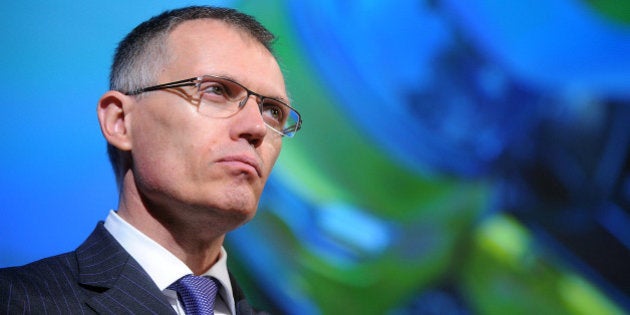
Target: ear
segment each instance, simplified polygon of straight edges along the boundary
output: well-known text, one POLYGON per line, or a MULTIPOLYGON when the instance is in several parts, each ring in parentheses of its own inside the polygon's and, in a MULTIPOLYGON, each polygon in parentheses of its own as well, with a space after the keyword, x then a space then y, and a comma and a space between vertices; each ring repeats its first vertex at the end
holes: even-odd
POLYGON ((126 123, 128 119, 129 110, 134 101, 133 98, 117 91, 107 91, 100 99, 97 105, 97 114, 101 131, 107 142, 122 151, 131 151, 132 145, 129 130, 126 123))

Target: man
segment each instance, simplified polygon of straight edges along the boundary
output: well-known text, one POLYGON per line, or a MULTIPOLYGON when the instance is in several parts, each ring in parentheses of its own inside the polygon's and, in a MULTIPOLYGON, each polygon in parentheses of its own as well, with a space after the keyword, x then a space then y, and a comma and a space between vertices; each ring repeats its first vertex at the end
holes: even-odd
POLYGON ((112 313, 116 314, 183 313, 249 314, 253 311, 226 266, 227 254, 222 246, 225 234, 250 220, 254 215, 265 183, 280 152, 283 136, 292 136, 301 126, 301 117, 289 104, 282 73, 269 47, 274 36, 251 17, 231 9, 208 7, 189 7, 163 13, 139 25, 118 46, 112 68, 110 90, 102 96, 97 105, 97 114, 120 189, 119 204, 76 251, 29 264, 0 271, 0 313, 112 313))

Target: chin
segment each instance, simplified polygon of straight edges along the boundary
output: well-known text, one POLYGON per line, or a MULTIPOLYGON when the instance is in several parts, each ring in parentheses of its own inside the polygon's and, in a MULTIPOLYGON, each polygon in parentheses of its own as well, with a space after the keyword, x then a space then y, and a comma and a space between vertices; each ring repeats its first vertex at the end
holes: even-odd
POLYGON ((205 196, 200 200, 192 201, 203 211, 210 211, 214 217, 222 217, 227 222, 232 225, 241 225, 249 221, 255 216, 257 209, 260 196, 253 188, 240 185, 238 186, 232 185, 232 187, 225 189, 208 189, 205 191, 212 191, 212 193, 205 196))
POLYGON ((221 220, 227 229, 233 230, 247 223, 254 218, 256 213, 256 209, 232 208, 227 209, 223 209, 219 210, 219 215, 221 216, 221 220))
POLYGON ((257 210, 258 204, 256 196, 230 195, 224 195, 225 199, 220 204, 216 205, 216 209, 220 210, 222 214, 228 217, 231 217, 244 223, 250 220, 255 216, 257 210))

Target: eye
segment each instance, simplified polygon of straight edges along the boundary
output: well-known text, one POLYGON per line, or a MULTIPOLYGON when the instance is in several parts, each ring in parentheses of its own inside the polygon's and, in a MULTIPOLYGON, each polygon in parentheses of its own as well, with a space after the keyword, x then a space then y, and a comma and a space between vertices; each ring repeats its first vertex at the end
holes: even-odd
POLYGON ((204 89, 204 93, 210 93, 214 94, 221 95, 225 94, 225 89, 223 86, 216 84, 217 85, 212 85, 207 87, 204 89))
POLYGON ((231 94, 229 89, 225 85, 220 82, 216 81, 205 81, 200 84, 199 89, 202 94, 204 98, 207 98, 213 101, 223 101, 227 99, 231 99, 231 94))
POLYGON ((283 105, 279 102, 270 100, 266 100, 262 106, 262 114, 265 120, 268 124, 272 124, 274 126, 280 127, 284 125, 285 119, 285 110, 283 105))

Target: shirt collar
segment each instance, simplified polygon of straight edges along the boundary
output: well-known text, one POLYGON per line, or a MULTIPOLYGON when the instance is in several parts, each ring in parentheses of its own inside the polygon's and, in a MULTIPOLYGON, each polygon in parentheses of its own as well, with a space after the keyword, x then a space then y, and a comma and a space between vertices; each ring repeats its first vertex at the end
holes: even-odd
MULTIPOLYGON (((144 234, 120 217, 114 210, 110 210, 104 225, 108 231, 121 245, 140 265, 155 283, 162 292, 170 285, 185 275, 194 273, 185 264, 174 255, 159 244, 144 234)), ((235 312, 235 306, 232 288, 227 267, 227 253, 222 246, 219 259, 204 275, 214 277, 221 283, 220 294, 230 309, 233 315, 235 312)))

